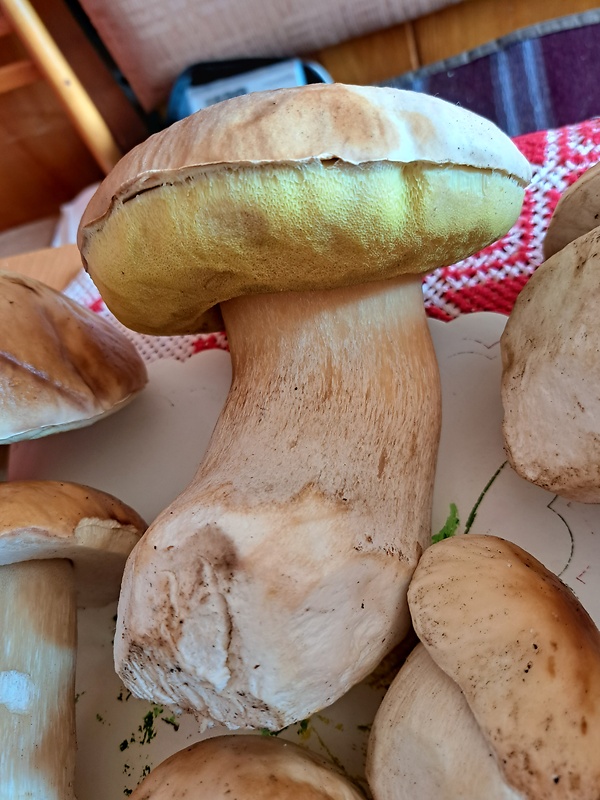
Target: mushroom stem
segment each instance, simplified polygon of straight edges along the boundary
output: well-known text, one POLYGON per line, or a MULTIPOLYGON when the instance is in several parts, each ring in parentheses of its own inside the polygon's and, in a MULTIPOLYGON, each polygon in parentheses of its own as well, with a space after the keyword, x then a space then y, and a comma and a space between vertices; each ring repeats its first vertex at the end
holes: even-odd
POLYGON ((367 675, 410 628, 405 592, 413 571, 430 538, 432 488, 440 426, 439 373, 424 310, 420 278, 412 276, 336 290, 249 296, 221 304, 232 352, 233 385, 195 481, 150 527, 147 550, 134 552, 125 572, 115 658, 123 677, 135 693, 230 725, 279 728, 327 706, 367 675))
MULTIPOLYGON (((406 558, 415 558, 430 541, 431 486, 439 429, 439 371, 424 312, 420 278, 410 277, 335 290, 240 297, 221 304, 231 350, 233 373, 232 388, 200 473, 209 485, 234 483, 241 502, 256 507, 291 502, 308 492, 318 497, 323 509, 330 503, 347 510, 342 527, 351 529, 352 519, 366 514, 356 532, 368 550, 401 551, 406 558)), ((292 519, 284 521, 286 530, 291 535, 292 519)))
POLYGON ((459 687, 435 663, 422 644, 418 644, 411 654, 390 686, 376 714, 370 735, 366 769, 369 786, 375 800, 482 800, 525 800, 523 796, 506 784, 496 761, 459 687))
POLYGON ((75 742, 75 713, 76 603, 72 563, 64 559, 29 561, 0 568, 0 797, 39 800, 69 800, 74 797, 75 742))

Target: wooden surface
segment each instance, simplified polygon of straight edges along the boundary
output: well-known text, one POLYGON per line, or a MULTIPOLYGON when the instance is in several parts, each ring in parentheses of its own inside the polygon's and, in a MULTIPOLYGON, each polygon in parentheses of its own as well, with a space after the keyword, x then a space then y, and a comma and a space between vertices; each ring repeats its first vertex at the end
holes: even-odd
POLYGON ((448 58, 535 23, 596 8, 600 5, 592 0, 467 0, 417 20, 312 53, 312 57, 323 64, 337 82, 364 84, 381 82, 407 71, 448 58))
MULTIPOLYGON (((0 0, 0 9, 11 29, 28 52, 34 71, 31 81, 39 77, 49 85, 74 128, 85 144, 104 174, 107 174, 121 158, 122 154, 108 126, 76 74, 50 34, 37 12, 28 0, 0 0)), ((17 82, 13 82, 12 87, 17 88, 24 85, 21 75, 17 75, 17 82)), ((19 61, 10 66, 24 66, 27 62, 19 61)))
MULTIPOLYGON (((101 178, 103 173, 90 151, 73 125, 55 91, 45 81, 25 82, 32 76, 23 71, 23 86, 0 96, 0 231, 5 231, 32 221, 58 213, 61 204, 69 201, 85 187, 101 178)), ((147 131, 138 114, 118 86, 109 69, 99 56, 70 13, 63 0, 33 0, 33 4, 62 52, 84 86, 124 152, 147 136, 147 131)), ((26 49, 14 33, 6 32, 9 26, 3 21, 0 27, 0 68, 29 58, 26 49)))
POLYGON ((61 247, 44 249, 22 254, 0 258, 0 270, 22 274, 39 280, 54 289, 61 290, 75 277, 81 268, 81 259, 76 245, 66 245, 61 247))

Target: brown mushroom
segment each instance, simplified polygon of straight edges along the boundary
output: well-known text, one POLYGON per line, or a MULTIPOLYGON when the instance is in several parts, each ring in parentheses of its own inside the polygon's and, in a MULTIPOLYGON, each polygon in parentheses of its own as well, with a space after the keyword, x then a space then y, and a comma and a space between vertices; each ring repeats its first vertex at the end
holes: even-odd
POLYGON ((600 377, 598 308, 600 277, 600 228, 596 228, 567 245, 538 268, 519 295, 501 338, 503 426, 504 445, 511 465, 521 477, 549 491, 576 501, 595 503, 600 502, 600 377))
POLYGON ((74 797, 73 789, 76 747, 75 732, 75 689, 76 607, 102 606, 118 597, 124 561, 145 529, 145 524, 133 510, 110 495, 76 484, 31 481, 0 483, 0 719, 0 796, 4 798, 43 798, 47 800, 69 800, 74 797))
POLYGON ((580 178, 563 192, 554 211, 544 238, 543 245, 544 256, 546 260, 561 250, 572 241, 600 226, 600 164, 597 164, 584 172, 580 178))
POLYGON ((134 397, 145 386, 147 379, 146 368, 134 345, 111 323, 36 280, 12 273, 0 272, 0 340, 1 344, 0 389, 0 444, 6 444, 88 425, 120 408, 134 397))
MULTIPOLYGON (((431 659, 443 674, 438 710, 451 709, 457 718, 440 722, 443 727, 454 726, 457 742, 448 744, 450 759, 440 752, 442 745, 437 734, 426 729, 437 724, 437 717, 431 713, 431 703, 417 685, 415 702, 400 672, 391 697, 383 701, 388 710, 378 714, 371 735, 369 777, 375 800, 406 797, 439 798, 434 775, 441 777, 445 798, 452 800, 471 798, 460 788, 469 769, 464 754, 453 764, 450 756, 457 746, 473 748, 472 774, 481 782, 481 791, 472 797, 500 800, 519 797, 528 800, 597 800, 600 778, 600 633, 572 592, 543 565, 519 547, 498 537, 471 535, 453 537, 429 547, 417 567, 408 594, 415 630, 431 659), (386 731, 398 727, 392 735, 399 741, 411 737, 414 757, 400 765, 397 760, 410 749, 410 740, 396 751, 386 747, 386 731), (405 795, 389 789, 401 772, 405 795), (420 753, 415 728, 423 725, 420 753), (408 705, 397 700, 399 693, 408 697, 408 705), (419 696, 426 712, 418 716, 419 696), (457 695, 452 682, 463 695, 464 703, 457 695), (480 728, 480 743, 472 724, 480 728), (423 766, 432 767, 433 777, 423 766), (496 764, 479 764, 482 759, 496 764)), ((424 656, 418 655, 425 672, 429 670, 424 656)))
POLYGON ((131 795, 131 800, 269 800, 364 800, 364 795, 348 780, 323 759, 306 749, 285 740, 253 735, 229 735, 207 739, 175 754, 155 768, 131 795))
POLYGON ((228 725, 278 729, 331 703, 367 674, 410 628, 405 591, 419 556, 429 542, 432 487, 440 424, 439 374, 423 308, 421 273, 469 254, 504 233, 518 216, 530 167, 507 137, 488 121, 431 97, 388 89, 323 85, 244 96, 209 108, 156 135, 124 158, 106 179, 84 214, 79 239, 84 261, 112 311, 127 325, 155 334, 203 330, 225 319, 233 363, 233 386, 194 483, 158 518, 128 563, 121 597, 115 652, 117 670, 133 693, 228 725))

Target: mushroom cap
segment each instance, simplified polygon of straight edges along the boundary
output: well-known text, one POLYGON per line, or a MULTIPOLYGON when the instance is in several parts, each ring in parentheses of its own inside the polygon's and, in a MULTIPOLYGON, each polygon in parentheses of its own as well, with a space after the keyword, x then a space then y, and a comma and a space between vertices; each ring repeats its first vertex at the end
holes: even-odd
POLYGON ((600 502, 600 377, 598 308, 600 277, 600 227, 573 241, 537 269, 519 295, 501 338, 502 374, 503 431, 505 447, 511 465, 521 477, 554 493, 579 502, 600 502))
POLYGON ((129 554, 146 529, 146 524, 134 510, 107 493, 78 484, 49 481, 15 481, 0 483, 0 565, 7 565, 31 560, 66 559, 73 562, 78 605, 83 607, 104 605, 116 599, 119 593, 124 565, 129 554))
POLYGON ((548 259, 572 241, 587 233, 600 225, 600 163, 589 169, 573 184, 562 194, 552 215, 543 243, 544 258, 548 259))
POLYGON ((385 88, 317 84, 309 86, 248 94, 211 106, 155 135, 126 155, 106 178, 84 212, 77 239, 85 263, 108 306, 124 324, 139 331, 158 334, 188 333, 223 326, 216 304, 244 294, 327 289, 425 271, 451 263, 483 247, 507 231, 519 214, 531 167, 508 137, 490 122, 470 112, 424 94, 385 88))
POLYGON ((458 685, 439 668, 422 644, 418 644, 409 656, 388 689, 374 719, 369 739, 366 769, 369 786, 375 800, 504 800, 519 800, 523 797, 506 784, 495 759, 458 685))
POLYGON ((85 426, 118 409, 133 398, 147 383, 146 368, 134 345, 111 323, 36 280, 12 273, 0 272, 0 334, 2 355, 0 369, 0 444, 36 438, 57 432, 85 426))
POLYGON ((409 603, 416 633, 437 665, 460 687, 483 734, 493 751, 507 783, 530 800, 597 800, 600 779, 600 633, 572 592, 553 574, 520 547, 496 537, 467 534, 447 539, 428 548, 420 561, 409 589, 409 603))
POLYGON ((191 746, 175 754, 155 768, 133 793, 130 800, 233 800, 339 800, 364 800, 362 793, 330 765, 315 754, 290 742, 274 738, 252 735, 230 735, 211 738, 191 746))

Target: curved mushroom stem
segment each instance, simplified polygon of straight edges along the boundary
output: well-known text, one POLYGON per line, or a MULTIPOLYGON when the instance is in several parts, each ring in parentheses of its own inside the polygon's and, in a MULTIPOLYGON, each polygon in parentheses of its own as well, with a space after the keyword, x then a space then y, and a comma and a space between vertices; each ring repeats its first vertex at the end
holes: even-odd
POLYGON ((338 290, 260 295, 231 300, 222 305, 232 354, 233 383, 199 473, 183 494, 158 518, 130 559, 124 578, 115 656, 122 677, 135 693, 235 726, 280 728, 328 705, 368 674, 410 628, 406 591, 414 568, 431 535, 431 501, 441 417, 439 373, 424 310, 420 278, 413 276, 338 290))
POLYGON ((525 800, 523 796, 506 784, 496 761, 459 687, 435 663, 422 644, 417 644, 389 688, 377 712, 370 734, 366 768, 367 778, 374 800, 440 800, 525 800))
POLYGON ((74 781, 76 746, 75 723, 76 601, 72 565, 65 559, 25 562, 0 568, 0 796, 38 800, 71 800, 74 796, 74 781))
POLYGON ((251 506, 290 502, 308 490, 322 495, 323 502, 344 503, 357 514, 368 506, 373 547, 412 555, 430 542, 430 501, 440 422, 440 393, 438 368, 425 315, 420 277, 409 277, 330 291, 275 294, 237 298, 221 305, 231 351, 233 372, 232 387, 200 473, 208 484, 233 482, 251 506))

